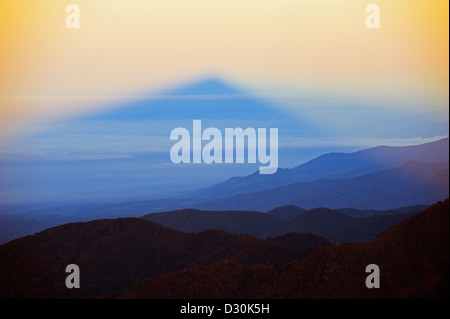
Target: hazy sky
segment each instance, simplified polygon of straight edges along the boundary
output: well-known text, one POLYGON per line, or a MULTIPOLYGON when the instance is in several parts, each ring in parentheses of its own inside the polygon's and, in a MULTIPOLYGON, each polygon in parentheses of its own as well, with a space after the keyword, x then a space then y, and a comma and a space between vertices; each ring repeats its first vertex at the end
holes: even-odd
POLYGON ((268 85, 370 98, 382 96, 448 96, 448 0, 347 0, 141 0, 0 0, 0 72, 1 118, 3 130, 8 130, 21 118, 47 114, 68 114, 108 104, 124 95, 147 94, 196 78, 212 74, 255 87, 263 88, 268 85), (380 29, 368 29, 364 23, 368 14, 365 10, 368 3, 376 3, 380 9, 380 29), (70 3, 78 4, 80 11, 80 29, 66 28, 66 6, 70 3))
POLYGON ((75 197, 125 194, 193 187, 192 182, 204 185, 255 171, 252 166, 180 165, 170 163, 170 131, 177 125, 173 116, 185 113, 186 128, 192 123, 192 115, 206 116, 200 110, 214 108, 218 115, 204 125, 270 127, 281 121, 290 125, 280 124, 280 167, 292 167, 326 152, 355 150, 376 145, 412 145, 438 139, 448 133, 448 53, 449 2, 444 0, 0 0, 0 177, 0 202, 35 200, 41 201, 75 197), (245 96, 226 99, 235 106, 239 98, 256 94, 268 108, 259 108, 262 123, 253 117, 255 103, 239 104, 241 119, 230 119, 230 104, 223 104, 222 97, 194 100, 189 96, 157 100, 154 95, 201 81, 206 77, 229 83, 245 96), (140 122, 132 121, 82 122, 72 121, 72 116, 118 105, 134 106, 143 104, 156 107, 140 122), (366 5, 376 3, 380 10, 380 29, 366 28, 366 5), (68 29, 66 5, 77 4, 80 11, 80 28, 68 29), (50 117, 57 119, 49 125, 41 120, 50 117), (31 129, 33 134, 15 136, 31 129), (251 116, 242 117, 251 109, 251 116))

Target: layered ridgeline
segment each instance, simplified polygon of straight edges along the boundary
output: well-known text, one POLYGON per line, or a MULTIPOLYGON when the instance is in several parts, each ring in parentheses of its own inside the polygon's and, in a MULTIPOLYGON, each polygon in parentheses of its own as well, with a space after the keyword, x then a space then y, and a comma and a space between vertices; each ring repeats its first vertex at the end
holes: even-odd
MULTIPOLYGON (((370 241, 381 231, 397 222, 418 212, 427 207, 426 205, 419 205, 387 210, 361 210, 350 208, 332 210, 324 208, 308 210, 291 205, 276 208, 265 213, 256 211, 208 211, 193 209, 186 209, 157 213, 147 214, 141 217, 168 227, 185 232, 197 232, 210 229, 220 229, 236 234, 249 234, 259 238, 263 238, 280 235, 290 232, 300 232, 317 234, 325 237, 334 242, 353 241, 370 241)), ((144 205, 137 203, 124 203, 114 205, 78 206, 66 207, 56 206, 51 210, 33 211, 29 214, 3 214, 0 223, 0 244, 21 237, 38 232, 44 229, 72 222, 109 218, 120 218, 120 210, 130 210, 136 215, 141 215, 146 210, 144 205)))
POLYGON ((285 205, 291 204, 308 209, 316 207, 338 208, 351 207, 362 209, 386 209, 418 204, 430 204, 448 196, 449 139, 445 138, 434 142, 414 146, 396 147, 381 146, 350 153, 331 153, 325 154, 292 169, 279 169, 274 175, 262 175, 257 172, 249 176, 232 178, 226 181, 201 190, 194 195, 203 200, 194 206, 194 208, 224 210, 230 209, 249 210, 266 210, 285 205))
POLYGON ((448 296, 449 264, 449 235, 448 200, 440 202, 384 231, 371 243, 349 243, 332 245, 323 237, 304 234, 289 234, 264 240, 247 235, 235 235, 219 230, 210 230, 198 233, 185 233, 170 229, 143 219, 133 218, 98 220, 85 223, 73 223, 46 230, 37 234, 21 238, 0 246, 0 297, 5 298, 81 298, 86 297, 155 298, 383 298, 432 297, 448 296), (79 289, 66 289, 65 284, 65 266, 74 263, 80 267, 81 285, 79 289), (365 269, 368 264, 378 264, 381 274, 381 289, 367 289, 365 285, 366 274, 365 269))
POLYGON ((445 163, 426 163, 418 161, 409 161, 402 166, 374 173, 346 179, 321 179, 308 182, 298 182, 266 190, 236 195, 230 197, 206 201, 195 205, 196 208, 214 210, 228 210, 232 209, 249 210, 259 210, 264 211, 284 205, 295 205, 306 209, 317 207, 338 208, 351 207, 361 209, 386 209, 404 206, 430 203, 449 196, 449 165, 445 163))
MULTIPOLYGON (((177 209, 194 208, 207 211, 246 210, 263 212, 280 206, 293 205, 306 209, 324 207, 332 209, 351 208, 367 210, 373 209, 384 210, 413 205, 428 205, 449 196, 449 138, 416 146, 396 147, 381 146, 352 153, 328 153, 292 169, 279 169, 274 175, 264 175, 257 173, 244 177, 235 177, 221 183, 196 191, 166 195, 153 199, 123 201, 119 199, 115 202, 100 202, 80 204, 56 204, 52 206, 26 206, 22 208, 13 205, 2 207, 0 215, 0 226, 3 230, 0 234, 1 243, 51 227, 69 222, 84 221, 101 218, 136 217, 155 212, 171 211, 177 209)), ((134 167, 133 163, 126 167, 134 167)))
POLYGON ((318 208, 310 210, 306 210, 293 206, 283 206, 265 213, 254 211, 204 211, 193 209, 188 209, 159 213, 146 214, 143 218, 173 229, 185 232, 198 232, 210 229, 218 229, 237 234, 248 234, 261 238, 277 236, 289 233, 309 233, 322 236, 333 242, 355 241, 360 242, 373 240, 380 232, 406 218, 418 213, 425 206, 414 206, 384 211, 348 209, 333 210, 325 208, 318 208))
POLYGON ((234 177, 226 181, 201 190, 207 198, 220 197, 227 197, 238 194, 256 192, 286 185, 297 182, 308 182, 320 179, 345 179, 364 175, 389 169, 401 166, 409 161, 418 161, 428 163, 449 163, 449 138, 444 138, 434 142, 419 145, 399 147, 380 146, 351 153, 329 153, 322 155, 296 167, 291 169, 279 169, 274 175, 262 175, 257 172, 251 175, 243 177, 234 177))
POLYGON ((361 244, 351 243, 329 246, 319 249, 304 259, 280 267, 256 265, 250 266, 227 260, 206 266, 197 267, 181 272, 166 274, 147 279, 120 294, 120 298, 281 298, 442 298, 449 297, 449 204, 447 199, 381 233, 373 242, 361 244), (368 289, 365 284, 367 274, 365 270, 368 264, 377 264, 380 270, 380 289, 368 289))

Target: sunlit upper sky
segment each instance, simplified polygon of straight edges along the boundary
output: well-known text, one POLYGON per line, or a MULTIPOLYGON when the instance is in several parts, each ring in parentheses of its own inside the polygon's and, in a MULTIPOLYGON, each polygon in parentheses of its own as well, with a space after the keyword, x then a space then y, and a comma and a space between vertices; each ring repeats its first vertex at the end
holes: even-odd
POLYGON ((1 123, 4 129, 22 117, 28 117, 44 113, 68 113, 92 108, 106 102, 101 98, 110 97, 106 104, 120 96, 151 93, 196 78, 213 75, 261 88, 269 85, 321 92, 328 91, 350 96, 448 96, 449 2, 442 0, 227 0, 0 0, 0 69, 1 123), (66 6, 72 2, 80 8, 80 29, 66 28, 66 6), (376 3, 380 9, 380 29, 366 28, 366 5, 376 3))

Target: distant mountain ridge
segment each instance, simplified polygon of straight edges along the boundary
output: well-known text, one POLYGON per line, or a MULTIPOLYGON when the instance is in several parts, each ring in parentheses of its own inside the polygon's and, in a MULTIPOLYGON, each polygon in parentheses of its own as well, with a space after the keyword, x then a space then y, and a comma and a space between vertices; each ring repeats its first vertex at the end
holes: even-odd
POLYGON ((445 163, 449 164, 449 138, 444 138, 437 141, 418 145, 399 147, 380 146, 359 151, 352 153, 327 153, 296 167, 292 169, 287 169, 279 168, 275 174, 271 175, 262 175, 257 172, 245 177, 235 177, 223 182, 203 189, 195 193, 195 196, 206 199, 212 199, 228 197, 235 195, 251 193, 283 186, 297 182, 307 182, 320 179, 341 179, 355 177, 388 169, 400 166, 412 160, 430 163, 445 163))
MULTIPOLYGON (((347 154, 341 153, 333 153, 325 154, 293 169, 279 169, 276 174, 270 175, 253 174, 246 177, 235 177, 226 181, 198 191, 189 192, 167 198, 141 200, 117 203, 105 203, 58 205, 46 208, 32 208, 27 206, 27 211, 17 214, 4 207, 0 216, 0 224, 5 230, 0 233, 0 243, 67 222, 91 220, 95 218, 136 217, 151 212, 169 211, 191 207, 202 210, 242 210, 265 211, 288 205, 293 205, 307 209, 322 207, 337 209, 345 209, 347 214, 353 208, 369 210, 374 209, 382 210, 414 205, 427 205, 448 196, 448 169, 449 139, 445 138, 435 142, 415 146, 399 147, 388 147, 382 146, 347 154), (337 176, 359 174, 363 170, 379 169, 384 165, 388 165, 411 157, 415 162, 391 169, 346 179, 337 176), (298 180, 307 180, 327 175, 331 178, 306 182, 298 182, 298 180), (419 163, 417 159, 426 160, 430 162, 419 163)), ((278 217, 287 221, 296 215, 295 211, 278 217)))
POLYGON ((343 178, 354 177, 403 165, 405 163, 411 161, 417 161, 431 163, 449 163, 449 138, 444 138, 437 141, 418 145, 394 147, 388 146, 379 146, 348 154, 344 153, 330 153, 320 156, 313 160, 293 168, 298 171, 306 171, 315 174, 316 178, 343 178))
POLYGON ((284 205, 294 205, 308 209, 316 207, 325 207, 335 209, 349 207, 361 209, 388 209, 405 206, 423 204, 430 204, 448 196, 449 192, 449 164, 433 163, 425 163, 417 161, 410 161, 399 167, 365 175, 344 179, 326 179, 294 183, 283 186, 262 191, 237 195, 222 199, 218 199, 204 202, 195 206, 200 209, 215 210, 251 210, 266 211, 284 205))

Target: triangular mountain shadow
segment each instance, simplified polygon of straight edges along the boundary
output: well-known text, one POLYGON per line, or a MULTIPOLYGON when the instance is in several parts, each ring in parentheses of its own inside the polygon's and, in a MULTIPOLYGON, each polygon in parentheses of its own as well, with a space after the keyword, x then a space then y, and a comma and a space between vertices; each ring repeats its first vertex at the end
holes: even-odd
POLYGON ((263 127, 277 127, 281 129, 280 135, 291 130, 303 136, 318 135, 325 134, 324 130, 298 118, 294 118, 286 111, 280 107, 249 93, 228 81, 218 78, 210 77, 146 96, 125 102, 114 108, 83 118, 85 120, 119 121, 150 120, 187 120, 191 121, 195 119, 208 120, 227 121, 227 127, 258 125, 257 121, 271 121, 263 127))
POLYGON ((192 96, 201 96, 206 97, 214 95, 230 95, 231 98, 234 95, 243 95, 247 94, 243 90, 232 84, 228 81, 221 79, 217 77, 207 77, 187 84, 175 87, 165 91, 161 92, 161 95, 192 96))

